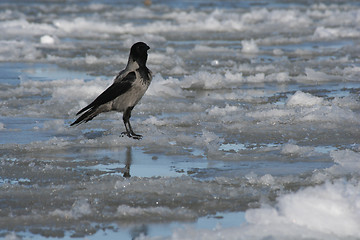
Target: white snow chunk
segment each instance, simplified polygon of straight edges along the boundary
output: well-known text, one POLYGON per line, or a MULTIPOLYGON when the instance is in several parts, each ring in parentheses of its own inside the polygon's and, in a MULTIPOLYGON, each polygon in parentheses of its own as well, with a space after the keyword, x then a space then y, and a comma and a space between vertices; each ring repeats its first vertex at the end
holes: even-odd
POLYGON ((255 41, 256 40, 250 39, 252 40, 244 40, 241 42, 242 46, 242 52, 245 53, 257 53, 259 50, 257 45, 255 41))
POLYGON ((46 44, 50 45, 55 44, 56 40, 55 38, 49 35, 43 35, 40 39, 41 44, 46 44))
POLYGON ((323 98, 314 96, 308 93, 305 93, 301 91, 297 91, 293 96, 289 97, 289 98, 286 104, 289 106, 300 106, 309 107, 321 104, 323 102, 323 98))
POLYGON ((87 200, 85 199, 80 199, 76 201, 75 201, 71 209, 69 210, 63 210, 57 209, 50 213, 51 216, 56 216, 68 219, 78 219, 84 216, 89 215, 92 213, 91 207, 87 200))

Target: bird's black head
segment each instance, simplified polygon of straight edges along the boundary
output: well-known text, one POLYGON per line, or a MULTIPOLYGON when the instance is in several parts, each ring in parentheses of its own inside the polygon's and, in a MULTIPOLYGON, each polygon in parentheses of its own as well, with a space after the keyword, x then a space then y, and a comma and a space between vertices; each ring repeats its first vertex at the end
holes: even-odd
POLYGON ((130 53, 130 57, 140 65, 145 65, 147 60, 147 52, 150 48, 148 45, 143 42, 136 42, 131 48, 130 53))

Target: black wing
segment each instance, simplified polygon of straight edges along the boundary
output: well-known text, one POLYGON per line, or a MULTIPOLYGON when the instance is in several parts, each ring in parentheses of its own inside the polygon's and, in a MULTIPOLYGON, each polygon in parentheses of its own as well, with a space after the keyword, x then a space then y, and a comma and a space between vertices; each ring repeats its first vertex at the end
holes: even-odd
POLYGON ((91 108, 97 107, 110 101, 123 94, 130 89, 131 85, 135 81, 136 77, 136 76, 135 72, 129 72, 121 81, 113 83, 113 84, 109 87, 101 94, 91 103, 87 106, 79 111, 76 115, 78 115, 87 110, 91 108))

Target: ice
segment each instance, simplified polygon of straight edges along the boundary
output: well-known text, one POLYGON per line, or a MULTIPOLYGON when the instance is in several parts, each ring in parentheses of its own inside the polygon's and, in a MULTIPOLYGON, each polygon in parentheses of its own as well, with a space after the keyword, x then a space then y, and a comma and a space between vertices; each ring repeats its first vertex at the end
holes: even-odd
POLYGON ((345 172, 356 173, 359 171, 360 167, 360 154, 357 152, 352 151, 347 149, 347 150, 332 151, 330 155, 333 158, 336 165, 335 165, 327 170, 333 174, 340 174, 345 172))
POLYGON ((314 4, 299 0, 258 4, 251 1, 236 1, 154 2, 149 5, 130 1, 117 4, 113 1, 76 2, 42 1, 21 4, 17 1, 6 0, 0 3, 0 124, 0 206, 0 238, 17 239, 37 238, 181 239, 359 239, 359 155, 360 117, 359 30, 356 25, 359 21, 360 11, 358 3, 353 1, 314 4), (68 125, 76 119, 76 113, 92 101, 111 84, 114 78, 126 65, 130 46, 136 41, 144 41, 151 47, 147 64, 154 76, 148 91, 132 112, 131 122, 135 132, 143 135, 141 141, 120 136, 124 129, 121 113, 112 112, 99 115, 90 122, 74 127, 68 125))
MULTIPOLYGON (((252 209, 245 212, 246 223, 237 228, 217 228, 210 230, 180 229, 175 230, 171 236, 163 239, 262 239, 266 238, 283 239, 305 239, 309 238, 318 239, 328 239, 359 238, 359 197, 360 189, 358 184, 348 183, 338 181, 334 183, 326 183, 323 185, 315 187, 310 187, 293 194, 287 194, 279 198, 276 207, 264 206, 258 209, 252 209), (339 219, 344 219, 340 224, 339 219)), ((139 239, 156 239, 158 238, 143 237, 139 239)))
POLYGON ((4 40, 6 41, 1 41, 0 56, 0 60, 2 61, 15 60, 36 61, 36 59, 40 58, 42 54, 40 50, 36 49, 37 48, 33 45, 23 41, 13 40, 4 40))
POLYGON ((67 219, 78 219, 87 215, 90 215, 92 211, 90 206, 86 199, 81 199, 74 202, 74 203, 71 209, 72 210, 63 210, 57 209, 52 212, 48 213, 52 216, 59 217, 67 219))
POLYGON ((49 35, 45 35, 40 38, 40 42, 43 44, 50 44, 50 45, 55 43, 56 42, 55 38, 49 35))
POLYGON ((255 230, 257 225, 263 229, 262 233, 257 233, 249 231, 252 235, 257 235, 257 237, 266 236, 269 234, 276 238, 282 238, 286 236, 297 238, 305 238, 309 236, 320 238, 333 236, 358 238, 359 234, 358 230, 359 226, 359 187, 358 183, 344 183, 340 181, 335 183, 327 183, 320 186, 308 188, 293 194, 285 195, 279 199, 276 208, 268 207, 264 207, 260 209, 250 210, 246 213, 246 218, 249 224, 248 228, 255 230), (287 229, 292 229, 290 234, 283 230, 285 225, 287 229), (339 223, 338 219, 344 219, 343 223, 339 223))
POLYGON ((201 71, 193 75, 186 76, 182 83, 181 83, 183 88, 204 89, 214 89, 223 87, 225 85, 224 81, 224 77, 220 74, 213 74, 205 71, 201 71))
POLYGON ((311 107, 317 105, 321 105, 323 101, 323 99, 319 97, 314 96, 308 93, 300 92, 302 91, 297 91, 296 93, 289 98, 286 104, 289 106, 298 106, 311 107))
POLYGON ((235 112, 239 111, 237 106, 230 106, 227 104, 224 108, 220 108, 217 106, 215 106, 207 111, 208 114, 214 116, 222 116, 234 113, 235 112))
POLYGON ((130 207, 126 205, 120 205, 117 209, 117 215, 120 219, 122 218, 126 219, 127 218, 141 218, 139 219, 146 218, 148 222, 149 221, 160 220, 165 218, 169 218, 179 220, 189 220, 194 219, 197 217, 196 216, 193 212, 183 208, 176 209, 172 209, 165 207, 152 207, 146 208, 134 207, 130 207))
POLYGON ((299 146, 295 144, 291 143, 289 143, 284 145, 281 151, 282 154, 295 154, 304 155, 311 154, 314 150, 314 148, 310 147, 299 146))
POLYGON ((17 236, 15 232, 12 232, 10 233, 5 236, 5 240, 20 240, 21 238, 17 236))
POLYGON ((327 28, 322 26, 317 28, 316 29, 314 33, 314 38, 320 38, 330 39, 336 37, 356 37, 360 35, 360 32, 351 28, 341 28, 343 27, 335 28, 327 28))
POLYGON ((257 53, 259 51, 258 47, 256 43, 252 38, 251 40, 247 41, 248 40, 244 40, 240 43, 242 43, 242 52, 247 53, 257 53))
POLYGON ((337 78, 336 76, 332 76, 322 72, 316 71, 312 69, 308 68, 305 69, 306 76, 310 79, 317 81, 329 81, 337 78))
POLYGON ((164 79, 160 74, 158 74, 154 76, 153 81, 149 88, 147 92, 148 95, 153 96, 157 96, 170 97, 168 96, 174 97, 183 98, 182 89, 180 85, 179 80, 175 78, 164 79))
POLYGON ((151 116, 149 118, 145 119, 143 123, 149 125, 164 126, 168 124, 169 123, 163 120, 155 118, 157 117, 151 116))
POLYGON ((5 20, 1 21, 0 26, 1 31, 5 34, 5 38, 9 38, 11 36, 18 36, 20 35, 25 37, 26 36, 33 36, 40 35, 46 33, 51 34, 56 32, 56 29, 52 25, 45 23, 34 23, 29 21, 24 18, 19 18, 21 19, 5 20))

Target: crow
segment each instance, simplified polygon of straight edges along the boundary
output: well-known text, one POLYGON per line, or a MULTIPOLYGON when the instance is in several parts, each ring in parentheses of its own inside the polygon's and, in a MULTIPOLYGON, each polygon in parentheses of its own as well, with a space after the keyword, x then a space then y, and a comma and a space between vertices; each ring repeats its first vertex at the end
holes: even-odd
POLYGON ((137 42, 131 47, 128 62, 126 68, 119 73, 115 78, 113 84, 110 86, 93 101, 87 106, 80 110, 76 115, 83 114, 69 126, 77 125, 91 120, 99 114, 105 112, 114 111, 123 112, 123 120, 126 131, 121 134, 126 135, 131 138, 137 139, 141 139, 143 135, 135 134, 131 126, 130 121, 131 113, 133 109, 143 96, 151 83, 152 77, 151 71, 146 67, 146 63, 148 55, 147 52, 150 48, 148 45, 142 42, 137 42))

